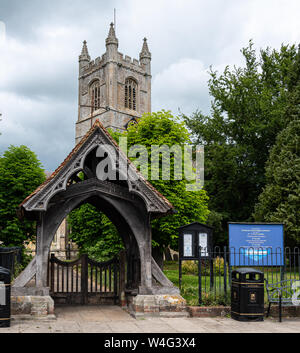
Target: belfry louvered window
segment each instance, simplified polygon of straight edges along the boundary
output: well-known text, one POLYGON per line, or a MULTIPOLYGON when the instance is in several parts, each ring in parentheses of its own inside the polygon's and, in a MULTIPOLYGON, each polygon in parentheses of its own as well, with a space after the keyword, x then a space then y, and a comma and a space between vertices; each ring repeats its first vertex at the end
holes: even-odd
POLYGON ((92 113, 96 110, 100 108, 100 85, 99 81, 94 81, 90 87, 91 103, 91 111, 92 113))
POLYGON ((131 109, 132 110, 136 110, 136 106, 137 106, 136 102, 137 88, 137 82, 130 78, 125 80, 125 108, 131 109))

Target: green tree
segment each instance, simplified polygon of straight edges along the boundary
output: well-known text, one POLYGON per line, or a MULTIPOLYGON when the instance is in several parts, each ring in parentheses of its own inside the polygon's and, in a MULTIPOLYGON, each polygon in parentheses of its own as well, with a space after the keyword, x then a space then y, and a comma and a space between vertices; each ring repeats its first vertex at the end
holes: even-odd
POLYGON ((21 222, 17 219, 16 211, 21 202, 41 184, 45 179, 45 174, 40 162, 35 153, 25 146, 16 147, 11 145, 0 158, 0 240, 6 246, 22 246, 25 241, 34 239, 36 234, 35 227, 35 223, 31 221, 25 220, 21 222))
MULTIPOLYGON (((174 155, 171 154, 170 168, 171 170, 171 180, 150 180, 154 187, 166 197, 174 206, 178 213, 158 219, 152 221, 153 239, 153 246, 157 249, 162 249, 170 245, 176 249, 178 245, 178 241, 177 228, 185 224, 194 221, 205 222, 209 212, 207 206, 207 196, 204 190, 193 192, 186 191, 187 180, 174 180, 174 155)), ((68 220, 71 230, 70 237, 79 245, 81 253, 86 252, 93 258, 100 261, 109 259, 115 255, 124 247, 116 229, 107 217, 102 214, 93 206, 89 204, 85 204, 70 213, 68 220)), ((183 122, 180 122, 169 113, 164 111, 159 113, 146 114, 141 118, 138 124, 130 126, 126 132, 122 133, 114 131, 109 131, 114 139, 119 142, 120 137, 127 137, 128 149, 133 146, 141 145, 146 146, 150 162, 151 156, 151 146, 155 145, 159 146, 164 145, 171 147, 174 145, 179 145, 181 149, 190 142, 188 132, 185 127, 183 122)), ((151 174, 151 169, 149 165, 149 177, 151 174)), ((132 157, 133 163, 137 159, 132 157)), ((160 162, 160 175, 161 173, 161 160, 160 162)))
MULTIPOLYGON (((148 179, 155 188, 172 203, 177 212, 176 214, 166 216, 152 221, 152 230, 153 246, 162 250, 169 245, 176 250, 178 246, 178 227, 194 221, 205 223, 209 212, 207 206, 208 198, 204 190, 196 191, 187 191, 186 187, 189 183, 184 177, 181 181, 175 179, 176 172, 174 168, 175 154, 170 154, 170 180, 155 180, 152 178, 155 168, 149 164, 148 171, 148 179)), ((169 147, 176 145, 180 146, 182 152, 185 145, 190 144, 189 134, 184 123, 177 118, 173 117, 170 112, 162 111, 161 112, 144 114, 137 124, 131 125, 122 135, 114 133, 113 136, 117 141, 120 136, 127 137, 128 149, 135 145, 141 145, 147 148, 149 163, 152 157, 152 145, 160 146, 165 145, 169 147)), ((162 158, 159 167, 160 178, 162 174, 162 158)), ((135 164, 136 159, 133 157, 130 157, 135 164)))
POLYGON ((71 230, 70 237, 79 247, 80 254, 85 253, 89 255, 89 257, 97 261, 105 261, 111 259, 123 249, 123 244, 116 228, 105 215, 97 210, 93 205, 86 203, 71 212, 68 217, 68 223, 71 230))
POLYGON ((265 164, 269 156, 270 148, 274 145, 277 134, 288 124, 285 115, 289 95, 290 75, 297 53, 295 46, 282 45, 279 51, 267 49, 261 50, 258 58, 250 40, 249 47, 242 49, 242 54, 245 60, 245 67, 226 68, 221 75, 211 69, 209 84, 209 91, 212 98, 211 113, 208 117, 197 110, 191 117, 183 116, 193 135, 193 143, 200 143, 205 145, 205 187, 210 198, 209 203, 209 209, 213 211, 209 221, 211 224, 222 222, 222 230, 216 233, 218 243, 226 242, 227 221, 249 221, 260 193, 265 184, 265 164))
POLYGON ((300 44, 298 50, 295 61, 289 73, 288 78, 288 100, 284 114, 284 119, 288 122, 295 120, 299 120, 300 114, 300 44))
POLYGON ((295 62, 288 76, 288 100, 284 116, 289 125, 277 136, 276 143, 271 151, 269 159, 266 165, 266 177, 267 183, 263 191, 259 196, 259 200, 255 208, 254 216, 257 221, 278 222, 283 222, 285 226, 286 241, 288 245, 300 245, 300 221, 299 217, 300 201, 300 142, 299 138, 300 134, 300 46, 299 46, 295 62))
POLYGON ((300 115, 299 119, 291 121, 287 127, 278 136, 275 144, 271 151, 269 159, 266 166, 266 172, 267 184, 260 196, 256 206, 254 216, 256 221, 273 222, 282 222, 285 227, 286 245, 300 245, 300 216, 299 212, 300 208, 300 143, 299 139, 300 133, 300 115))

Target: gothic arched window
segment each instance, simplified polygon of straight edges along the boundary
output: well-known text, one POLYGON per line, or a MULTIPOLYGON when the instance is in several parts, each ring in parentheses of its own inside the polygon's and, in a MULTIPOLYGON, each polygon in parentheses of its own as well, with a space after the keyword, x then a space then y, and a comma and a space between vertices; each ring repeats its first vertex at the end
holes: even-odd
POLYGON ((92 113, 100 108, 100 85, 99 81, 95 81, 91 84, 90 89, 91 107, 91 111, 92 113))
POLYGON ((130 78, 127 78, 125 82, 125 108, 128 108, 132 110, 136 110, 136 105, 137 107, 136 101, 137 89, 137 85, 136 81, 130 78))

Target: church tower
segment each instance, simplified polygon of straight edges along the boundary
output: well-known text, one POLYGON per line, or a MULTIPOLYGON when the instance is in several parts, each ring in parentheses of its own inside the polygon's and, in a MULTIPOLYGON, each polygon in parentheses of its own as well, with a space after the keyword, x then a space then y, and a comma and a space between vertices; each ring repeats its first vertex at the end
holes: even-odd
POLYGON ((101 57, 91 60, 88 50, 86 41, 84 41, 82 51, 79 57, 79 85, 78 108, 78 119, 76 125, 76 144, 92 126, 97 118, 100 120, 104 127, 122 131, 126 129, 129 122, 138 120, 144 112, 151 112, 151 54, 149 51, 146 38, 145 37, 139 59, 133 59, 118 52, 118 44, 113 23, 110 26, 108 37, 106 39, 106 51, 101 57))

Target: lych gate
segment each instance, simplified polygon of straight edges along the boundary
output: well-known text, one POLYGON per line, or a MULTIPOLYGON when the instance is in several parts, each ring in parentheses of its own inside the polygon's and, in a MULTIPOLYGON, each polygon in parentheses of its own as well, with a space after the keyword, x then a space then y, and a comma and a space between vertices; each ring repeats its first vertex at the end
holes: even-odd
POLYGON ((124 244, 126 256, 127 270, 124 286, 124 294, 134 295, 139 294, 178 294, 178 290, 164 275, 152 257, 151 248, 151 227, 150 223, 153 218, 163 216, 173 212, 173 206, 147 181, 143 177, 135 167, 127 158, 99 121, 96 121, 94 125, 76 146, 66 159, 51 176, 28 197, 24 201, 20 206, 19 217, 24 217, 37 221, 36 256, 14 282, 14 287, 23 287, 24 291, 28 282, 35 278, 35 288, 40 293, 47 293, 48 283, 48 262, 51 243, 58 227, 71 211, 84 203, 89 203, 108 216, 115 225, 124 244), (101 180, 98 176, 97 165, 112 153, 116 154, 118 162, 116 166, 112 164, 117 176, 116 180, 101 180), (118 177, 124 170, 127 171, 127 179, 118 177), (98 157, 99 146, 104 149, 103 157, 98 157))

